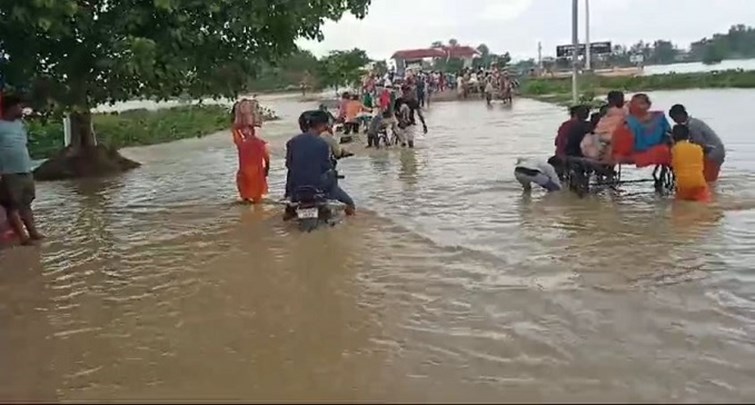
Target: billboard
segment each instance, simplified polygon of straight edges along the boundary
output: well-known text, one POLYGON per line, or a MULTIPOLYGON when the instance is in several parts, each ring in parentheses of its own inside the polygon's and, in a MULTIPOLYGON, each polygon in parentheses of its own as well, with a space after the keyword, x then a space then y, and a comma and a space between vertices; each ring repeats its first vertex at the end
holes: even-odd
POLYGON ((634 54, 630 55, 630 62, 636 64, 640 64, 644 63, 644 55, 642 54, 634 54))
MULTIPOLYGON (((610 41, 606 41, 602 42, 592 42, 590 48, 591 54, 597 55, 598 54, 608 54, 612 52, 612 47, 610 41)), ((557 58, 571 57, 573 54, 574 45, 562 45, 557 47, 557 58)), ((578 45, 579 55, 581 56, 585 54, 586 48, 586 44, 583 43, 578 45)))

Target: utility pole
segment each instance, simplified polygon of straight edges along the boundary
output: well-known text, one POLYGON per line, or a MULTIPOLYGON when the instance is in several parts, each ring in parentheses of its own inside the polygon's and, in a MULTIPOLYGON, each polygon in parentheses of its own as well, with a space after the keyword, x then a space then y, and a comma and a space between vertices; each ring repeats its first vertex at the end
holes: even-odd
POLYGON ((578 63, 579 49, 578 26, 578 0, 572 0, 572 43, 573 47, 572 64, 572 100, 575 105, 578 100, 578 63))
POLYGON ((538 45, 538 68, 541 72, 543 68, 542 57, 542 44, 539 40, 538 45))
POLYGON ((590 71, 591 69, 591 53, 590 30, 590 17, 589 0, 585 0, 585 28, 586 42, 585 65, 585 70, 590 71))

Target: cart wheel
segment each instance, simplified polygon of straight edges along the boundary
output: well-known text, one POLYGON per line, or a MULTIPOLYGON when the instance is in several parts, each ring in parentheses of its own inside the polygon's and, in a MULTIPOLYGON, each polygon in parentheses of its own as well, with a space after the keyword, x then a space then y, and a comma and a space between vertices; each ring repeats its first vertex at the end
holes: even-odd
POLYGON ((589 191, 589 177, 585 175, 583 171, 579 170, 576 170, 571 166, 568 171, 567 178, 567 182, 569 189, 577 194, 581 198, 585 196, 589 191))

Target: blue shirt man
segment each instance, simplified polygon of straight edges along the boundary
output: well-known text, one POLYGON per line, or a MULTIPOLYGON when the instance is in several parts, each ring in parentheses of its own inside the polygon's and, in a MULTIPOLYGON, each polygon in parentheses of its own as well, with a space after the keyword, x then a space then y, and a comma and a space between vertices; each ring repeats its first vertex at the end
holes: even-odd
POLYGON ((329 198, 337 200, 346 205, 346 215, 352 215, 355 211, 354 202, 346 192, 339 187, 334 166, 331 146, 319 135, 332 131, 328 115, 319 109, 311 112, 305 112, 300 118, 300 126, 303 132, 287 142, 286 165, 288 170, 286 184, 286 196, 291 197, 293 192, 300 187, 313 187, 321 190, 326 193, 329 198))
POLYGON ((12 121, 0 120, 0 174, 24 174, 32 172, 32 162, 27 148, 28 140, 27 132, 23 120, 17 119, 12 121))
POLYGON ((45 237, 37 230, 32 209, 32 203, 36 196, 30 156, 27 146, 28 140, 27 132, 22 120, 23 114, 23 103, 19 97, 12 95, 4 97, 0 114, 0 203, 6 211, 10 225, 22 245, 32 244, 45 237))
POLYGON ((330 147, 327 142, 318 135, 308 132, 296 136, 287 142, 286 147, 286 166, 288 170, 286 189, 286 194, 290 196, 291 192, 301 187, 312 187, 327 191, 329 187, 328 181, 329 173, 333 170, 330 147))

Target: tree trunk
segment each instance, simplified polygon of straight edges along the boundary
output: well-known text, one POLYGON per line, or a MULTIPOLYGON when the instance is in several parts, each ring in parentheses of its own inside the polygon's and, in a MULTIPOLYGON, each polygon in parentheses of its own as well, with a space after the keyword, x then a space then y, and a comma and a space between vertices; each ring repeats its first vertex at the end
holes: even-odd
POLYGON ((141 166, 136 162, 132 161, 119 154, 117 150, 106 146, 98 144, 92 124, 92 112, 74 112, 70 114, 71 126, 71 144, 46 161, 34 171, 35 180, 59 180, 75 178, 107 176, 123 172, 141 166))
POLYGON ((71 123, 71 147, 73 151, 78 152, 84 149, 96 146, 97 144, 96 138, 92 126, 92 117, 91 112, 83 112, 85 113, 75 112, 70 115, 71 123))

